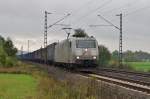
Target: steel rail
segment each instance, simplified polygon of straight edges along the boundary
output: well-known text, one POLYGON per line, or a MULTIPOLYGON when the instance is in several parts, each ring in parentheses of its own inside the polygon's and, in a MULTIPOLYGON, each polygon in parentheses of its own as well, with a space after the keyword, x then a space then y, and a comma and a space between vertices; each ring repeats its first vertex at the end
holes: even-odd
POLYGON ((96 79, 99 80, 110 83, 114 84, 127 88, 142 92, 144 92, 148 94, 150 94, 150 87, 146 85, 145 85, 142 83, 140 83, 136 81, 136 82, 132 80, 126 79, 122 79, 111 76, 104 75, 100 74, 96 74, 91 72, 88 73, 88 72, 83 73, 85 72, 80 72, 80 76, 81 75, 88 77, 91 77, 96 79))

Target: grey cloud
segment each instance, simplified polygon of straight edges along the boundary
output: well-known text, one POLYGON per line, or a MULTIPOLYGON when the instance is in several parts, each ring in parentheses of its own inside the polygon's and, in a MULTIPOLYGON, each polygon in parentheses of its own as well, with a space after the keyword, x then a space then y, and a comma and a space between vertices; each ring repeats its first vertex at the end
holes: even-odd
MULTIPOLYGON (((150 52, 150 48, 148 42, 150 42, 149 38, 150 36, 150 20, 149 22, 150 12, 149 14, 150 9, 149 7, 150 1, 148 0, 93 0, 39 0, 0 0, 0 35, 7 37, 9 36, 13 39, 15 44, 19 49, 21 45, 27 46, 26 45, 27 40, 30 39, 33 43, 32 50, 39 48, 43 43, 44 14, 44 10, 47 10, 56 14, 49 15, 48 20, 50 25, 51 24, 62 17, 67 13, 73 14, 65 20, 60 23, 71 24, 73 28, 77 28, 81 27, 85 29, 89 35, 94 35, 100 43, 98 44, 103 44, 107 46, 111 51, 118 48, 118 43, 119 31, 114 29, 113 27, 105 27, 89 28, 88 25, 95 24, 108 24, 96 16, 97 14, 101 14, 111 21, 116 25, 119 26, 119 18, 114 15, 119 14, 117 13, 123 12, 123 14, 135 12, 130 15, 123 18, 123 38, 124 50, 130 49, 133 50, 142 50, 150 52), (107 4, 94 12, 90 12, 98 7, 105 3, 105 2, 109 2, 107 4), (135 13, 136 9, 141 9, 135 13), (142 10, 141 8, 146 8, 142 10), (38 42, 38 44, 34 44, 38 42)), ((65 39, 66 35, 64 31, 62 31, 60 26, 55 26, 49 30, 48 35, 48 39, 49 43, 56 41, 59 39, 65 39)))

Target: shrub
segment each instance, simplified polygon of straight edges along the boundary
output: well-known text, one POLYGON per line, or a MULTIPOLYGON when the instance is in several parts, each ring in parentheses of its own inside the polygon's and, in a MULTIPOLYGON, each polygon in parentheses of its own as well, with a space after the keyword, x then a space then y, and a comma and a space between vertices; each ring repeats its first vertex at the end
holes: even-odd
POLYGON ((6 57, 6 60, 5 67, 11 67, 16 65, 17 64, 17 60, 15 58, 11 57, 6 57))
POLYGON ((119 62, 115 60, 111 60, 109 64, 110 64, 110 67, 119 67, 119 62))
POLYGON ((99 47, 99 61, 98 59, 99 63, 100 66, 104 66, 108 65, 109 62, 111 58, 111 54, 109 50, 108 51, 108 47, 107 49, 104 45, 99 45, 98 49, 99 47))
POLYGON ((6 61, 6 60, 7 55, 2 48, 1 46, 0 49, 0 64, 1 66, 5 65, 6 61))

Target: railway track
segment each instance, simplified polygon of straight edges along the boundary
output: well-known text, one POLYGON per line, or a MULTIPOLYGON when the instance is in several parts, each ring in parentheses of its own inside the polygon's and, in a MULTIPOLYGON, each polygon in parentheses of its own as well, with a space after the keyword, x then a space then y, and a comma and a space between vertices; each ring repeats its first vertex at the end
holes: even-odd
MULTIPOLYGON (((102 69, 83 69, 69 70, 69 72, 72 72, 80 75, 86 77, 91 77, 96 79, 99 80, 110 83, 114 84, 127 88, 142 92, 149 94, 150 94, 150 78, 149 73, 141 73, 128 71, 113 69, 100 68, 102 69)), ((47 68, 48 72, 49 71, 48 67, 50 66, 47 65, 41 66, 43 68, 47 68)), ((67 69, 67 73, 68 72, 68 68, 62 68, 65 70, 67 69)))
POLYGON ((100 68, 99 70, 103 71, 101 70, 106 71, 114 72, 119 73, 133 74, 139 76, 146 77, 150 77, 150 73, 138 72, 139 71, 134 72, 136 71, 123 70, 119 69, 107 68, 100 68))
POLYGON ((90 77, 100 80, 110 83, 111 83, 122 86, 128 88, 139 91, 148 93, 149 95, 150 93, 150 75, 147 73, 134 72, 130 71, 121 70, 113 69, 108 69, 104 68, 106 69, 102 68, 104 69, 100 68, 102 69, 95 69, 80 70, 77 72, 84 76, 90 77))
POLYGON ((148 86, 150 87, 150 76, 149 75, 145 73, 141 73, 128 71, 117 70, 113 70, 109 69, 111 70, 101 70, 98 72, 96 73, 98 74, 105 75, 103 76, 111 77, 122 80, 126 80, 134 83, 137 83, 148 86))

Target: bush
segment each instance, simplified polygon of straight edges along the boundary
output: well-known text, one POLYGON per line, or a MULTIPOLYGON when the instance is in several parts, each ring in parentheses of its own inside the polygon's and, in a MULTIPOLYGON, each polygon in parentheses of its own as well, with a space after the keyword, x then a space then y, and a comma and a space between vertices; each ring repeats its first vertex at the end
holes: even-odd
POLYGON ((5 65, 6 61, 7 54, 6 54, 2 48, 1 46, 0 48, 0 63, 1 67, 3 65, 5 65))
POLYGON ((7 67, 11 67, 17 65, 17 60, 15 58, 11 57, 6 57, 6 61, 5 66, 7 67))
POLYGON ((115 60, 111 60, 109 64, 110 67, 113 67, 116 68, 114 67, 118 68, 119 66, 119 62, 115 60))
POLYGON ((109 50, 107 50, 109 49, 102 45, 99 45, 98 49, 99 47, 99 61, 98 59, 99 63, 100 66, 104 66, 108 65, 109 62, 111 58, 111 54, 109 50))
POLYGON ((134 70, 135 72, 135 69, 133 67, 128 64, 123 64, 122 68, 128 70, 134 70))

